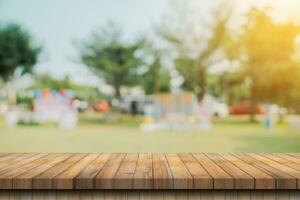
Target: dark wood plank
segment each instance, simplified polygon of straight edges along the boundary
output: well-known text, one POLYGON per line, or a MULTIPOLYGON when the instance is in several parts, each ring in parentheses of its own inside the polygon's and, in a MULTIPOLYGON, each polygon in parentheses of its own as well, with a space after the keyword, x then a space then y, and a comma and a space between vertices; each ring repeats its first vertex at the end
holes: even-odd
POLYGON ((205 155, 207 156, 220 167, 232 177, 234 178, 234 188, 237 189, 254 189, 254 178, 241 169, 236 166, 227 160, 223 158, 220 154, 214 153, 209 153, 205 155))
POLYGON ((173 179, 171 171, 169 167, 168 161, 163 153, 152 154, 153 164, 153 181, 154 189, 173 189, 173 179))
POLYGON ((260 169, 261 170, 270 175, 276 180, 276 189, 296 189, 296 179, 293 177, 271 166, 265 163, 260 161, 249 155, 245 154, 235 154, 235 156, 236 156, 253 166, 260 169))
POLYGON ((83 158, 60 174, 54 178, 53 183, 53 187, 56 189, 73 189, 74 187, 74 181, 77 175, 88 165, 100 155, 98 154, 89 154, 83 158))
POLYGON ((93 189, 94 187, 94 179, 95 177, 100 171, 104 166, 111 156, 111 154, 101 154, 100 156, 91 163, 84 169, 81 172, 76 178, 76 182, 75 184, 77 189, 93 189))
POLYGON ((138 159, 136 168, 133 179, 134 179, 133 188, 136 189, 153 189, 153 178, 152 159, 152 154, 148 153, 149 154, 144 153, 140 153, 138 159))
POLYGON ((213 179, 209 174, 200 164, 191 154, 187 153, 180 153, 179 156, 189 171, 193 178, 193 188, 196 189, 213 189, 213 179))
POLYGON ((114 189, 133 189, 133 179, 136 168, 139 155, 137 154, 126 154, 126 155, 121 164, 114 178, 114 189))
POLYGON ((174 189, 192 189, 193 187, 193 178, 189 171, 188 170, 185 165, 177 154, 165 154, 167 160, 169 164, 171 172, 173 177, 173 181, 174 189))
POLYGON ((207 157, 206 155, 202 154, 193 154, 193 155, 198 161, 214 179, 214 189, 234 189, 234 179, 220 167, 207 157))
POLYGON ((53 178, 55 177, 70 167, 76 163, 88 154, 73 154, 71 157, 60 163, 54 166, 37 176, 33 178, 33 188, 36 189, 53 189, 53 178))
POLYGON ((16 189, 32 189, 33 187, 32 179, 36 176, 42 173, 53 166, 63 161, 72 155, 70 154, 50 154, 47 158, 44 163, 15 177, 13 179, 13 188, 16 189))
POLYGON ((255 178, 255 188, 258 189, 276 189, 275 180, 273 177, 261 170, 251 165, 240 159, 233 154, 227 153, 223 153, 222 156, 223 157, 227 160, 246 172, 250 175, 255 178))
POLYGON ((113 179, 120 166, 120 165, 123 160, 125 156, 125 154, 113 154, 109 160, 104 166, 103 169, 99 172, 94 181, 95 181, 95 188, 98 189, 113 189, 113 184, 114 180, 113 179))

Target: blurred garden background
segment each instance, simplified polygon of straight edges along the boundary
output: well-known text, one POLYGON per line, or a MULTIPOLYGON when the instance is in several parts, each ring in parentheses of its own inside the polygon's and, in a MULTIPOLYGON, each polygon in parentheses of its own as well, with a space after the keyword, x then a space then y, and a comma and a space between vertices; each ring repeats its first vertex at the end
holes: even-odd
POLYGON ((63 1, 36 1, 1 0, 0 5, 0 152, 300 152, 300 27, 299 0, 290 0, 277 2, 265 0, 226 1, 218 0, 211 1, 181 0, 172 1, 164 0, 147 1, 125 0, 73 2, 69 0, 63 1))

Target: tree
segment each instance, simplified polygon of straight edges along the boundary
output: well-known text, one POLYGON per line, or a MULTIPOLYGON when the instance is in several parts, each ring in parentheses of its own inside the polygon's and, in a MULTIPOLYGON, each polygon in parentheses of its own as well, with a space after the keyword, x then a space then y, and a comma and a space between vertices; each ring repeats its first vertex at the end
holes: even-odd
POLYGON ((19 25, 13 24, 6 25, 0 25, 0 77, 6 81, 11 77, 17 68, 20 68, 22 74, 32 72, 33 66, 37 63, 38 56, 41 51, 41 47, 34 45, 32 38, 28 32, 22 29, 19 25))
MULTIPOLYGON (((200 102, 206 93, 208 68, 220 59, 213 59, 215 53, 222 49, 223 45, 227 38, 227 23, 230 17, 230 15, 227 9, 220 6, 212 14, 212 26, 202 26, 202 28, 207 30, 201 32, 197 31, 201 25, 194 22, 183 21, 175 25, 173 29, 166 25, 163 25, 164 29, 159 31, 163 38, 170 44, 172 48, 176 50, 175 63, 176 69, 184 79, 183 88, 195 92, 200 102), (211 34, 207 34, 208 31, 211 34)), ((185 20, 186 16, 180 16, 185 20)))
POLYGON ((144 42, 143 40, 139 40, 129 43, 122 42, 121 37, 121 32, 113 25, 102 28, 99 32, 95 32, 88 41, 79 43, 79 46, 81 61, 91 70, 101 78, 105 80, 106 83, 110 85, 114 88, 116 97, 120 99, 120 90, 122 86, 129 86, 136 82, 137 78, 137 70, 139 66, 143 63, 142 59, 137 56, 138 51, 142 48, 144 42))
POLYGON ((162 65, 162 58, 163 52, 160 50, 156 49, 152 43, 148 42, 147 42, 144 47, 145 55, 146 56, 152 60, 146 65, 147 69, 145 73, 143 73, 140 80, 140 84, 144 90, 146 94, 153 94, 161 92, 169 92, 170 90, 170 84, 171 78, 169 73, 167 69, 165 69, 162 65))
POLYGON ((296 48, 295 44, 296 38, 299 35, 300 27, 290 22, 280 23, 275 23, 265 10, 260 10, 253 8, 250 12, 238 45, 240 46, 240 58, 242 65, 242 69, 246 79, 250 80, 250 100, 252 107, 252 111, 250 117, 251 121, 255 121, 255 108, 258 102, 268 102, 281 104, 286 103, 288 97, 293 88, 294 82, 293 77, 298 73, 292 73, 299 70, 298 63, 294 57, 296 48))

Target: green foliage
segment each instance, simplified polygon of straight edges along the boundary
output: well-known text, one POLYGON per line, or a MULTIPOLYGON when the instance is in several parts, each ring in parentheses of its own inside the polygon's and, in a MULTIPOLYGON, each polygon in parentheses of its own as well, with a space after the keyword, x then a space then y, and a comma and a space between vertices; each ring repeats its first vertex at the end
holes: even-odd
POLYGON ((33 67, 37 61, 38 56, 42 48, 34 45, 31 37, 28 32, 24 31, 19 25, 13 24, 9 24, 7 25, 0 25, 0 77, 4 79, 4 80, 8 80, 18 67, 22 70, 22 73, 32 72, 33 67))
POLYGON ((244 27, 244 31, 241 37, 238 45, 240 46, 240 56, 239 58, 242 64, 242 70, 245 75, 250 81, 250 94, 249 98, 254 106, 257 102, 269 102, 287 106, 292 102, 289 96, 294 96, 296 82, 300 79, 299 72, 299 63, 295 57, 296 44, 295 41, 300 32, 300 26, 294 24, 290 22, 280 23, 275 23, 273 19, 268 14, 266 10, 252 9, 248 16, 248 20, 244 27))
POLYGON ((227 23, 230 17, 230 15, 224 7, 218 7, 216 11, 212 13, 213 23, 210 27, 201 27, 206 29, 206 31, 211 32, 210 36, 206 37, 202 34, 198 34, 194 29, 200 25, 193 23, 191 26, 182 28, 184 26, 181 24, 176 24, 174 30, 171 29, 170 26, 164 26, 163 30, 159 30, 161 35, 172 47, 172 49, 175 49, 177 55, 175 59, 175 65, 177 70, 184 79, 183 88, 187 90, 194 91, 197 95, 199 102, 203 99, 207 89, 207 84, 208 68, 216 61, 211 57, 219 50, 223 48, 223 44, 228 40, 227 29, 227 23))
POLYGON ((113 26, 107 26, 102 29, 98 32, 95 32, 89 40, 80 44, 79 47, 81 57, 81 61, 90 69, 101 78, 105 80, 106 83, 114 87, 115 91, 117 97, 120 97, 120 90, 121 86, 129 86, 136 83, 137 77, 137 68, 143 63, 141 58, 137 56, 138 51, 143 45, 144 41, 142 40, 135 41, 131 43, 126 43, 122 42, 121 37, 121 32, 113 26))
POLYGON ((147 71, 143 74, 141 76, 139 80, 139 84, 141 85, 144 90, 146 94, 152 94, 162 92, 169 92, 170 90, 170 84, 171 78, 168 70, 162 66, 162 57, 163 53, 162 51, 155 48, 153 44, 147 42, 144 47, 145 55, 152 58, 151 62, 147 64, 147 71))

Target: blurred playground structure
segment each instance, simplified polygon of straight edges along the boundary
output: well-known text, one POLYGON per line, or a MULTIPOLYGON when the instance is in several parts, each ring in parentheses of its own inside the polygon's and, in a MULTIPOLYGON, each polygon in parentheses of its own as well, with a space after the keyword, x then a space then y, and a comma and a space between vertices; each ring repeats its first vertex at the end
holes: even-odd
POLYGON ((145 121, 141 124, 140 129, 143 131, 172 130, 206 130, 212 128, 212 124, 211 120, 212 116, 227 117, 229 113, 227 105, 217 101, 210 96, 206 96, 200 104, 194 94, 190 92, 184 92, 180 94, 165 93, 154 95, 151 100, 145 104, 144 109, 145 121))
POLYGON ((43 90, 35 89, 33 92, 34 99, 33 102, 33 109, 31 110, 17 105, 9 108, 6 113, 6 121, 7 125, 11 127, 15 127, 19 122, 27 124, 32 123, 38 123, 53 122, 57 123, 60 128, 65 129, 71 129, 75 127, 78 120, 77 111, 75 107, 75 101, 72 101, 73 93, 71 90, 65 90, 63 89, 59 91, 48 89, 43 90))

